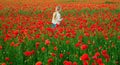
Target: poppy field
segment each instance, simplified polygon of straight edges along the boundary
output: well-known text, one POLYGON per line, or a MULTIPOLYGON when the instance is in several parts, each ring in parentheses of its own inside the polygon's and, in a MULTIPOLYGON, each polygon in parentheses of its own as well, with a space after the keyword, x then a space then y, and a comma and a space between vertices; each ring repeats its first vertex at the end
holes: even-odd
POLYGON ((0 65, 120 65, 120 5, 119 7, 120 2, 116 1, 118 2, 111 2, 112 0, 108 1, 108 0, 101 1, 97 0, 93 4, 91 0, 90 2, 92 3, 86 3, 87 0, 81 0, 81 2, 78 1, 80 0, 73 1, 75 0, 65 0, 67 1, 61 0, 24 0, 8 0, 2 1, 0 0, 0 65), (61 24, 54 28, 52 28, 52 24, 51 19, 52 21, 53 12, 55 11, 55 7, 59 5, 62 7, 61 16, 63 19, 61 22, 61 24), (83 2, 85 3, 80 3, 83 2))

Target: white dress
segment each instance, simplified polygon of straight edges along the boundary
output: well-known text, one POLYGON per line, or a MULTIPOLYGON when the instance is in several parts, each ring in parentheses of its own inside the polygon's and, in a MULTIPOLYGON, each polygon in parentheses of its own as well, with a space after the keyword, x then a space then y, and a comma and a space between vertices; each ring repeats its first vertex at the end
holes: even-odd
POLYGON ((54 24, 58 24, 59 25, 61 21, 62 21, 61 16, 59 12, 55 12, 53 13, 52 22, 54 24), (56 16, 56 18, 53 17, 56 16))

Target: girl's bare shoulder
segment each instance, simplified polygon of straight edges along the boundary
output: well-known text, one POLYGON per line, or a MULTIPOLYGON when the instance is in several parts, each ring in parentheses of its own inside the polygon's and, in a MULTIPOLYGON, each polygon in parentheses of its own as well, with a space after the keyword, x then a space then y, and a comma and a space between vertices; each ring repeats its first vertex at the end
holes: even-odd
POLYGON ((55 13, 57 12, 53 12, 53 15, 57 14, 55 13))

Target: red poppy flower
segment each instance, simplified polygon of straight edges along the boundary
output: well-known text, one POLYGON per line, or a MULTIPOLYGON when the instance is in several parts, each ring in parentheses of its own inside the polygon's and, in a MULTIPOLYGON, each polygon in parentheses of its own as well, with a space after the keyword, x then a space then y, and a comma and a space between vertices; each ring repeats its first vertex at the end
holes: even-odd
POLYGON ((79 36, 79 40, 82 40, 83 36, 81 36, 83 35, 79 36))
POLYGON ((91 57, 95 60, 97 59, 97 56, 95 56, 91 57))
POLYGON ((101 65, 106 65, 104 63, 100 63, 102 64, 98 64, 101 65))
POLYGON ((1 65, 6 65, 6 63, 2 63, 1 65))
POLYGON ((105 53, 102 54, 106 60, 107 63, 110 59, 110 57, 107 53, 103 54, 105 53))
POLYGON ((70 33, 66 33, 66 37, 70 37, 72 35, 70 33))
POLYGON ((38 39, 40 38, 40 34, 36 34, 35 38, 38 39))
POLYGON ((35 51, 33 49, 31 52, 31 55, 35 54, 35 51))
POLYGON ((16 47, 17 47, 21 44, 19 43, 17 43, 13 46, 16 47))
POLYGON ((81 50, 86 50, 88 47, 88 45, 84 44, 81 46, 81 50))
POLYGON ((46 30, 50 32, 54 32, 55 31, 51 28, 46 28, 46 30))
POLYGON ((61 58, 63 58, 63 54, 62 53, 58 56, 61 58))
POLYGON ((54 36, 55 40, 56 39, 59 37, 56 33, 54 36))
POLYGON ((99 64, 100 64, 104 63, 102 62, 102 58, 99 58, 95 61, 99 64))
POLYGON ((42 65, 42 63, 43 62, 39 61, 38 62, 37 61, 35 65, 42 65))
POLYGON ((6 57, 5 60, 8 61, 11 59, 8 57, 6 57))
POLYGON ((32 55, 31 51, 27 51, 23 53, 25 54, 23 55, 27 56, 31 56, 32 55))
POLYGON ((54 59, 50 58, 48 59, 48 63, 50 63, 54 61, 52 60, 54 59))
POLYGON ((20 31, 22 32, 22 33, 26 35, 27 35, 28 31, 27 29, 24 29, 20 31))
POLYGON ((54 49, 56 52, 58 50, 57 46, 55 46, 54 49))
POLYGON ((75 47, 79 47, 80 45, 79 41, 78 43, 75 44, 75 47))
POLYGON ((100 54, 101 53, 97 52, 96 51, 95 56, 99 57, 97 56, 100 56, 100 54))
POLYGON ((107 54, 107 50, 102 50, 102 55, 105 54, 107 54))
POLYGON ((17 36, 19 31, 17 30, 16 30, 12 32, 15 37, 17 36))
POLYGON ((77 62, 73 62, 73 64, 71 65, 78 65, 77 62))
POLYGON ((83 65, 88 65, 88 62, 87 61, 83 61, 83 65))
POLYGON ((6 36, 4 39, 4 41, 6 41, 10 39, 11 37, 11 35, 9 34, 4 35, 6 36))
POLYGON ((63 64, 66 65, 72 65, 72 62, 70 61, 64 61, 63 64))
POLYGON ((83 27, 83 25, 79 25, 79 28, 82 29, 83 27))
POLYGON ((80 58, 80 60, 85 61, 85 60, 89 60, 89 58, 88 54, 83 54, 80 58))
POLYGON ((92 63, 92 65, 96 65, 96 63, 92 63))
POLYGON ((120 36, 118 36, 119 41, 120 40, 120 36))
POLYGON ((69 44, 71 42, 68 40, 67 39, 66 44, 69 44))
POLYGON ((37 50, 40 44, 39 42, 36 42, 36 48, 37 50))
POLYGON ((0 44, 0 50, 2 50, 2 46, 0 44))
POLYGON ((102 55, 106 58, 110 58, 111 57, 107 54, 102 55))
POLYGON ((103 28, 99 26, 98 27, 98 31, 103 31, 103 28))
POLYGON ((84 35, 88 37, 91 35, 87 32, 85 32, 84 35))
POLYGON ((50 42, 47 38, 47 40, 45 40, 45 44, 48 45, 50 44, 50 42))
POLYGON ((57 55, 55 53, 51 53, 51 54, 53 57, 57 55))
POLYGON ((47 49, 44 47, 42 47, 41 50, 44 51, 47 49))

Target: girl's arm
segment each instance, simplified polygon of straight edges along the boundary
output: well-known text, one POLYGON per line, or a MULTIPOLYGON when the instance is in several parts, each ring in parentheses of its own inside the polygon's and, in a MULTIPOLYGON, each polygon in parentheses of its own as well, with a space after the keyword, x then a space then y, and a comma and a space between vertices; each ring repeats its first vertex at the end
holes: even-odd
POLYGON ((52 19, 55 20, 56 18, 55 17, 55 13, 54 11, 52 19))

